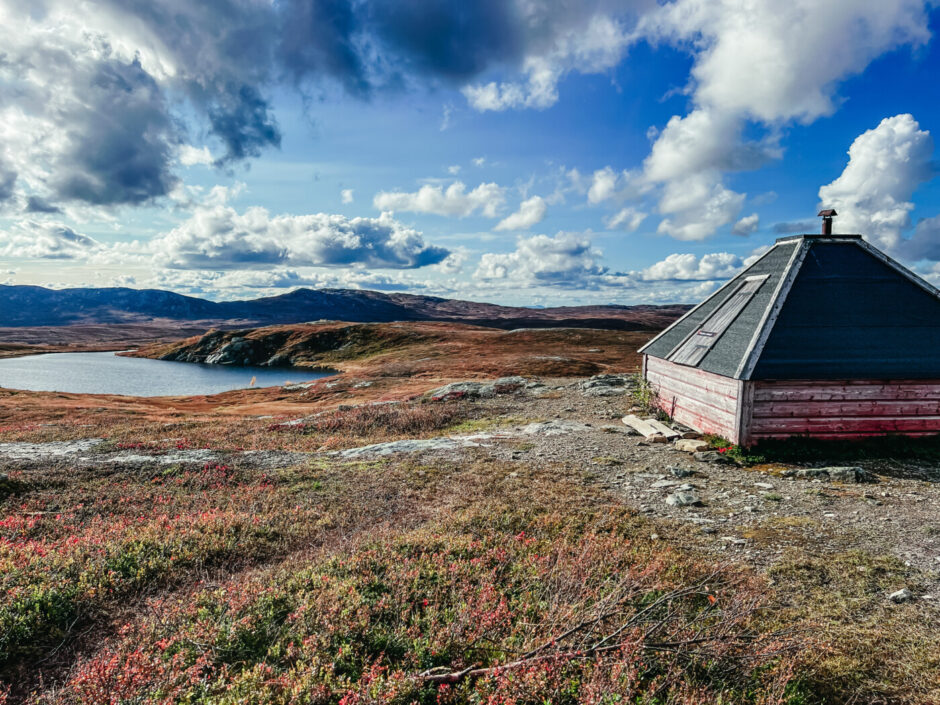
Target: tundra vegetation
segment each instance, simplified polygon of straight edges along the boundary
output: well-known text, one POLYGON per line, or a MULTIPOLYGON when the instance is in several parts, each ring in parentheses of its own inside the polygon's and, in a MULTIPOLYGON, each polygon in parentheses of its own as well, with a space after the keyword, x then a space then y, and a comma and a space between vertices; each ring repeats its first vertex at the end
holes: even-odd
MULTIPOLYGON (((940 646, 934 609, 922 601, 896 604, 883 598, 902 579, 916 588, 937 582, 890 555, 805 542, 819 527, 811 517, 774 516, 754 527, 748 541, 787 546, 758 564, 715 553, 686 527, 643 512, 602 474, 642 472, 630 459, 606 452, 597 463, 574 461, 562 451, 580 442, 571 436, 550 448, 540 436, 506 437, 499 452, 477 446, 445 454, 401 455, 351 461, 333 451, 393 440, 493 433, 555 416, 587 364, 602 372, 634 369, 632 334, 580 331, 578 340, 559 332, 537 354, 572 360, 572 372, 551 379, 535 398, 520 392, 483 400, 467 396, 431 402, 426 392, 447 382, 527 371, 532 342, 489 347, 490 361, 468 360, 469 348, 437 337, 428 347, 416 343, 396 359, 370 347, 342 351, 354 372, 291 390, 254 390, 198 400, 140 400, 0 391, 0 442, 105 439, 81 463, 66 457, 3 461, 0 509, 0 703, 336 703, 684 703, 934 703, 940 695, 940 646), (139 462, 133 455, 157 458, 200 449, 232 453, 227 462, 139 462), (289 462, 260 462, 276 449, 308 453, 289 462), (402 378, 386 374, 404 361, 412 372, 402 378)), ((634 404, 627 394, 608 402, 614 410, 634 404)), ((765 501, 778 507, 782 494, 767 491, 765 501)))

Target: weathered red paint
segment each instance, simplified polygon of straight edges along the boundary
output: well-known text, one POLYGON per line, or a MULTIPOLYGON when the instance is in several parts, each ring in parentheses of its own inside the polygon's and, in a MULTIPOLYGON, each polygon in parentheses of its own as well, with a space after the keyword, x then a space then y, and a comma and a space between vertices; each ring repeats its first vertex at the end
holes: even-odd
POLYGON ((736 421, 739 385, 735 380, 687 366, 678 365, 658 358, 647 356, 646 365, 646 378, 655 392, 660 407, 678 422, 704 433, 715 433, 737 444, 736 421))
POLYGON ((755 381, 752 413, 748 427, 750 441, 801 435, 828 438, 860 438, 889 434, 922 435, 940 432, 940 380, 837 380, 831 381, 796 380, 792 381, 755 381))
POLYGON ((760 440, 786 438, 798 435, 835 439, 861 438, 889 434, 920 436, 940 433, 940 380, 834 380, 740 381, 646 355, 645 366, 647 379, 657 394, 659 406, 678 422, 705 433, 715 433, 735 443, 750 445, 760 440))

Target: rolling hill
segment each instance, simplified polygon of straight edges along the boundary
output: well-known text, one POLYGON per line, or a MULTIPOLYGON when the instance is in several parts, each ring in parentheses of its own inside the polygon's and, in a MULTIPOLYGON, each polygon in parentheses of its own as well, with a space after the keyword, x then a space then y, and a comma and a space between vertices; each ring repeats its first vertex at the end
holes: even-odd
POLYGON ((591 306, 532 309, 408 294, 344 289, 298 289, 282 295, 246 300, 216 302, 162 290, 121 288, 87 288, 51 289, 35 286, 0 286, 0 327, 17 327, 138 324, 173 321, 205 323, 215 325, 261 325, 297 323, 324 319, 354 322, 427 321, 456 322, 503 328, 566 326, 634 330, 660 330, 688 309, 686 305, 591 306))

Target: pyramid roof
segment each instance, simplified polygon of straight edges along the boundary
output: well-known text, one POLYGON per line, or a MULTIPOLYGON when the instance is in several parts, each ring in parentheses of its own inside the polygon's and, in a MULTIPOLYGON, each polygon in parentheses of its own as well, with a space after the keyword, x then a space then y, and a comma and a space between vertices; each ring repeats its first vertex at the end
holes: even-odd
POLYGON ((940 291, 865 241, 860 235, 800 235, 780 239, 762 256, 644 346, 639 352, 734 379, 940 379, 940 291))

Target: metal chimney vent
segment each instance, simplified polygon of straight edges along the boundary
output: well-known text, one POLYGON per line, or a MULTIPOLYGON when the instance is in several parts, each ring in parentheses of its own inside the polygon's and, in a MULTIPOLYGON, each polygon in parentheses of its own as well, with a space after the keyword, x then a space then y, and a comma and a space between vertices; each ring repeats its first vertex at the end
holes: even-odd
POLYGON ((832 221, 833 217, 838 215, 834 209, 827 209, 819 212, 818 216, 822 217, 822 229, 821 231, 822 235, 832 235, 832 221))

